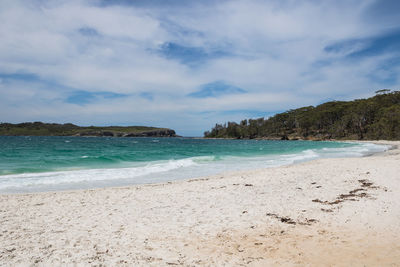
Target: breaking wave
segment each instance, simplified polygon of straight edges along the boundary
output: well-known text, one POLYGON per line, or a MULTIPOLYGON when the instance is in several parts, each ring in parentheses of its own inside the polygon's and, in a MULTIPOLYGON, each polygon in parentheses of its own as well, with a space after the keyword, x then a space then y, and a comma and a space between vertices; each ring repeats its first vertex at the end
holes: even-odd
MULTIPOLYGON (((193 157, 175 160, 159 161, 153 161, 142 163, 132 163, 129 167, 61 170, 48 172, 32 173, 8 174, 4 173, 0 177, 0 193, 34 192, 43 191, 82 189, 112 186, 120 186, 136 184, 155 183, 215 174, 222 172, 279 166, 297 163, 322 158, 353 157, 358 157, 367 156, 371 154, 388 150, 389 146, 366 143, 354 143, 353 146, 333 148, 305 149, 298 153, 254 156, 207 156, 193 157)), ((82 155, 81 159, 91 159, 86 155, 82 155)), ((110 159, 101 158, 105 161, 110 159)))

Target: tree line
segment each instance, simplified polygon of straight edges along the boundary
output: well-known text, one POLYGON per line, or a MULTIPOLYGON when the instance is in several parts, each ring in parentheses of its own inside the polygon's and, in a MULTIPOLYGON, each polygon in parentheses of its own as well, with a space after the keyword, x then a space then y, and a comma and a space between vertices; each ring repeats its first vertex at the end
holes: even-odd
POLYGON ((375 96, 367 99, 359 99, 351 101, 333 101, 324 103, 315 107, 311 106, 290 110, 280 113, 268 118, 248 119, 243 120, 239 123, 233 122, 228 122, 224 124, 217 124, 211 130, 204 133, 204 137, 209 138, 229 138, 246 139, 259 138, 289 140, 303 139, 314 140, 344 139, 359 140, 375 140, 379 139, 392 140, 400 140, 400 91, 392 91, 388 89, 377 90, 375 96))

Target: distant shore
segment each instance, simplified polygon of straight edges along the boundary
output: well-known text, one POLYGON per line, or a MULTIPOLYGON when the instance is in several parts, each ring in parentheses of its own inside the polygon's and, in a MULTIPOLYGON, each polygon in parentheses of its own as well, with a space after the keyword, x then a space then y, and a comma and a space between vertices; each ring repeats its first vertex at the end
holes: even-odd
POLYGON ((36 265, 87 264, 157 266, 186 265, 233 265, 248 264, 254 266, 350 266, 393 266, 400 262, 400 204, 398 200, 400 193, 400 158, 399 141, 374 141, 374 143, 391 145, 393 149, 381 154, 360 158, 321 159, 294 165, 259 170, 235 172, 195 179, 156 184, 114 188, 28 194, 0 195, 0 223, 2 227, 0 235, 0 265, 32 264, 36 265))
POLYGON ((9 123, 0 123, 0 136, 74 136, 97 137, 178 137, 173 129, 166 128, 162 128, 142 126, 78 126, 71 123, 60 124, 54 123, 32 122, 26 122, 24 123, 15 124, 9 123))

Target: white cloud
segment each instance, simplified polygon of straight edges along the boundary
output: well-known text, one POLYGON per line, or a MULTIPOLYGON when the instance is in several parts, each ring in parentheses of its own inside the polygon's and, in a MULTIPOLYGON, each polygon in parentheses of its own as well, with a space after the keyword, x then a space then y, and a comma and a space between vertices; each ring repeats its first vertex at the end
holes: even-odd
POLYGON ((365 14, 376 1, 301 1, 220 1, 169 6, 102 5, 94 1, 8 1, 0 2, 0 75, 4 76, 0 85, 1 101, 0 113, 2 120, 15 122, 33 120, 41 120, 90 124, 111 124, 116 123, 156 125, 175 127, 181 134, 198 135, 215 123, 230 119, 244 119, 245 113, 228 113, 234 110, 251 110, 269 113, 305 105, 316 104, 325 99, 340 97, 344 99, 367 96, 377 89, 386 86, 385 80, 391 78, 392 72, 376 67, 395 55, 386 53, 359 60, 343 60, 345 55, 363 47, 363 43, 335 53, 330 53, 324 50, 327 45, 351 39, 361 40, 384 32, 388 28, 385 23, 371 25, 365 18, 365 14), (187 96, 203 85, 217 80, 222 80, 244 89, 249 93, 242 95, 229 95, 216 98, 194 99, 187 96), (197 47, 206 55, 216 51, 222 51, 221 55, 211 56, 194 65, 186 65, 178 57, 185 57, 184 53, 169 57, 163 56, 159 48, 164 43, 178 44, 182 47, 197 47), (65 102, 69 94, 77 90, 92 92, 109 92, 127 94, 126 98, 102 99, 82 106, 65 102), (11 76, 16 73, 27 73, 36 75, 39 79, 26 81, 11 76), (151 93, 155 98, 151 101, 139 96, 143 92, 151 93), (319 66, 317 62, 329 62, 325 65, 319 66))

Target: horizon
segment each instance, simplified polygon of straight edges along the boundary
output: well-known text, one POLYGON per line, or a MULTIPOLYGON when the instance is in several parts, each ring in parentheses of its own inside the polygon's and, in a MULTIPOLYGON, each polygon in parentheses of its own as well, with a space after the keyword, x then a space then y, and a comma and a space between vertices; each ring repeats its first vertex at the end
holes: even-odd
MULTIPOLYGON (((166 129, 174 130, 175 131, 177 135, 176 137, 190 138, 203 138, 205 137, 204 132, 207 131, 212 130, 211 128, 207 130, 204 131, 202 135, 195 136, 185 135, 181 135, 172 128, 160 126, 142 125, 118 125, 112 124, 106 125, 108 124, 102 125, 89 125, 91 124, 83 125, 76 124, 69 122, 60 123, 56 122, 36 121, 26 121, 22 122, 14 123, 15 124, 32 123, 55 124, 72 124, 79 127, 142 127, 166 129)), ((375 96, 385 94, 395 93, 400 91, 396 90, 388 89, 382 89, 375 91, 375 96)), ((347 101, 335 100, 331 100, 320 104, 323 104, 331 102, 350 102, 358 100, 362 100, 366 98, 361 98, 363 99, 355 99, 347 101)), ((252 118, 249 119, 257 119, 262 118, 267 119, 281 113, 276 113, 266 117, 252 118)), ((213 125, 215 126, 216 124, 225 125, 229 122, 227 121, 225 122, 217 122, 213 125)), ((1 122, 0 120, 0 124, 6 124, 10 122, 1 122)), ((290 111, 291 110, 287 110, 282 112, 282 113, 290 111)), ((298 107, 294 109, 302 108, 304 107, 298 107)), ((235 123, 240 123, 239 121, 235 121, 235 123)), ((319 105, 314 105, 316 106, 312 106, 312 107, 316 107, 319 105)), ((245 118, 246 120, 250 118, 245 118)))
POLYGON ((377 90, 384 88, 398 89, 400 84, 400 18, 397 13, 400 8, 399 1, 336 1, 320 3, 312 0, 295 3, 291 1, 201 1, 127 1, 84 1, 9 0, 0 3, 0 18, 2 22, 0 50, 0 120, 15 123, 39 121, 49 123, 72 123, 77 125, 126 126, 142 126, 169 128, 186 137, 200 137, 217 123, 253 118, 268 117, 287 110, 332 101, 346 101, 374 96, 377 90))

